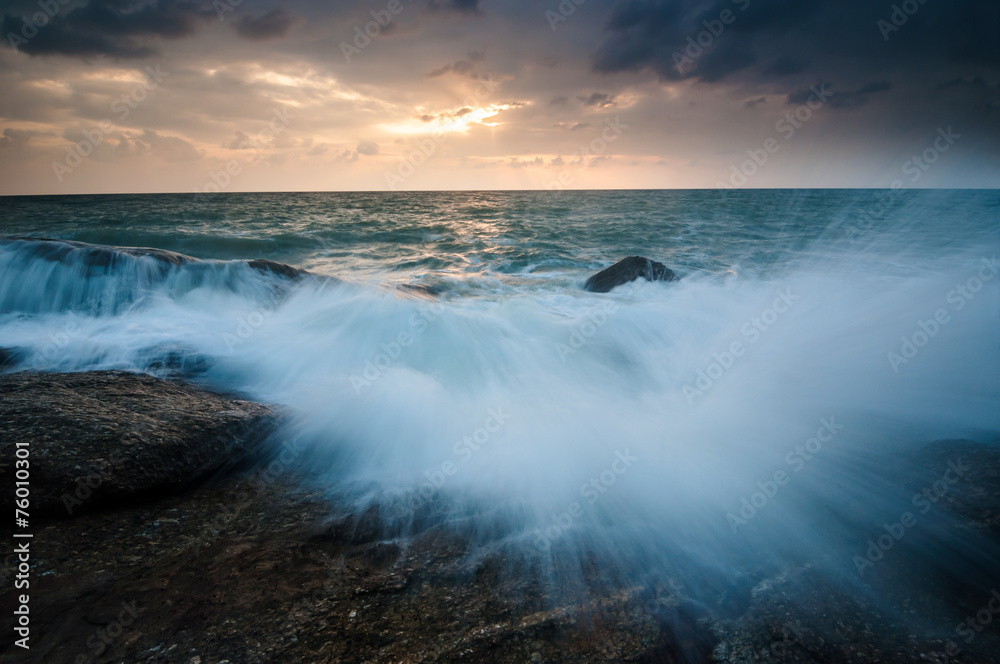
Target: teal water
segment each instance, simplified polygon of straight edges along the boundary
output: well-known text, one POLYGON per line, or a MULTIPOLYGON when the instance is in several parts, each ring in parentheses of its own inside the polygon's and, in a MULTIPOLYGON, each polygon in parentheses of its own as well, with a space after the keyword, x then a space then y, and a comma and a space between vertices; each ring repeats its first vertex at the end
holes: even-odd
POLYGON ((997 191, 810 191, 513 192, 86 196, 0 199, 1 234, 166 249, 203 260, 169 267, 150 258, 129 256, 97 265, 23 241, 0 242, 0 347, 13 349, 21 368, 55 371, 122 369, 185 377, 289 408, 290 420, 278 439, 296 438, 311 449, 331 491, 349 492, 359 503, 398 504, 404 525, 431 496, 445 518, 502 522, 504 538, 545 550, 585 540, 654 559, 666 547, 708 563, 737 558, 759 561, 807 556, 851 577, 851 552, 909 497, 868 478, 935 437, 996 441, 1000 425, 1000 201, 997 191), (830 419, 844 426, 787 490, 743 530, 735 530, 728 516, 830 419), (601 295, 582 290, 587 275, 633 253, 663 262, 681 277, 674 283, 633 282, 601 295), (340 279, 295 281, 251 269, 241 259, 268 258, 340 279), (437 286, 442 294, 434 300, 409 297, 391 287, 405 283, 437 286))
POLYGON ((996 233, 999 201, 995 192, 975 191, 787 190, 721 192, 703 189, 698 191, 522 192, 467 192, 169 195, 29 197, 0 198, 2 234, 60 238, 100 244, 157 247, 208 259, 267 258, 346 278, 439 283, 501 281, 511 283, 582 277, 628 254, 648 255, 683 271, 765 270, 788 267, 788 260, 822 238, 849 240, 848 249, 868 245, 884 233, 890 240, 907 245, 917 242, 940 248, 996 233), (865 233, 853 236, 843 230, 850 226, 865 233))

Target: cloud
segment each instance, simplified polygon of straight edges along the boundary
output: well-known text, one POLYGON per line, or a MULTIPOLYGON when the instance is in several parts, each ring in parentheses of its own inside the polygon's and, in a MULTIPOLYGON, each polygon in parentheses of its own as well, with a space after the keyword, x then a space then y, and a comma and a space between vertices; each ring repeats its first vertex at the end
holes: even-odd
MULTIPOLYGON (((143 58, 157 53, 155 48, 139 42, 139 38, 157 37, 168 39, 177 39, 193 35, 199 24, 214 16, 213 12, 187 0, 158 0, 148 3, 137 0, 90 0, 84 4, 71 10, 58 13, 29 38, 17 41, 16 48, 30 55, 61 55, 88 58, 99 56, 118 58, 143 58)), ((0 31, 4 34, 27 35, 21 17, 5 14, 0 22, 0 31)))
POLYGON ((222 144, 222 147, 232 150, 252 149, 250 138, 244 131, 237 131, 235 136, 231 141, 222 144))
POLYGON ((293 25, 297 22, 297 17, 282 7, 278 7, 266 13, 259 17, 245 16, 239 19, 234 26, 239 37, 253 41, 262 41, 281 38, 285 36, 293 25))
POLYGON ((483 13, 480 7, 479 7, 481 0, 431 0, 427 7, 433 11, 448 12, 469 15, 478 15, 483 13))
POLYGON ((379 145, 373 141, 364 140, 358 143, 356 150, 359 155, 372 156, 379 154, 379 145))
POLYGON ((450 73, 471 78, 475 78, 475 63, 482 61, 485 57, 482 51, 473 51, 469 53, 468 59, 459 60, 434 69, 426 75, 426 78, 436 78, 450 73))
POLYGON ((1000 9, 993 0, 965 0, 959 3, 920 3, 919 8, 898 31, 891 31, 887 40, 877 25, 891 17, 892 6, 863 0, 667 0, 618 0, 603 28, 602 38, 592 57, 593 70, 600 73, 651 72, 663 81, 691 79, 707 82, 730 80, 760 83, 811 72, 813 77, 838 75, 852 81, 863 71, 887 71, 896 66, 916 70, 919 62, 929 66, 983 64, 1000 65, 1000 40, 996 40, 996 27, 1000 22, 1000 9))
POLYGON ((744 103, 744 107, 750 109, 754 109, 758 105, 762 104, 766 104, 767 99, 764 95, 755 99, 748 100, 744 103))
MULTIPOLYGON (((870 100, 870 95, 891 90, 892 86, 886 81, 870 82, 854 91, 834 92, 827 97, 827 104, 834 109, 859 107, 865 104, 870 100)), ((802 88, 789 93, 787 100, 787 104, 804 104, 814 95, 813 88, 802 88)), ((824 86, 833 87, 830 83, 814 85, 818 90, 824 86)))
POLYGON ((559 96, 552 98, 549 105, 560 106, 566 105, 569 101, 567 97, 563 96, 559 96))
POLYGON ((807 66, 807 62, 796 58, 788 54, 783 54, 766 67, 764 71, 765 75, 769 77, 777 78, 794 75, 805 70, 807 66))
POLYGON ((606 93, 594 92, 588 96, 579 96, 576 98, 583 102, 584 107, 589 107, 604 108, 614 106, 616 103, 614 97, 606 93))
POLYGON ((0 148, 11 148, 21 146, 27 144, 31 137, 40 134, 41 132, 11 128, 5 128, 2 135, 0 135, 0 148))
POLYGON ((544 165, 544 161, 540 156, 532 160, 522 160, 517 157, 511 157, 507 163, 508 166, 514 168, 520 168, 542 166, 544 165))
POLYGON ((202 153, 186 140, 178 137, 161 135, 151 130, 145 130, 140 137, 140 140, 149 145, 153 155, 169 162, 180 162, 201 159, 202 153))

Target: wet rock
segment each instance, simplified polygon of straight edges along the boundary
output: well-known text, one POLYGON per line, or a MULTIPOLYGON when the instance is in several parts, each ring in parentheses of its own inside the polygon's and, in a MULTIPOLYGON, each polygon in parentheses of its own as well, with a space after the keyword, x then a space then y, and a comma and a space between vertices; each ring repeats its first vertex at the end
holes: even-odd
POLYGON ((0 370, 8 370, 16 366, 20 361, 20 354, 18 350, 14 348, 6 348, 0 347, 0 370))
MULTIPOLYGON (((101 245, 58 239, 15 237, 0 238, 0 245, 21 244, 31 246, 33 255, 48 261, 80 264, 86 267, 89 275, 110 273, 127 258, 139 258, 146 257, 154 259, 161 274, 172 268, 188 264, 202 264, 206 262, 186 255, 162 249, 142 247, 130 247, 101 245)), ((247 266, 262 273, 271 274, 297 281, 307 276, 316 276, 304 270, 282 263, 266 259, 253 259, 245 261, 247 266)))
POLYGON ((436 299, 441 294, 442 289, 438 287, 414 284, 398 284, 397 289, 404 292, 404 294, 410 295, 424 299, 436 299))
POLYGON ((254 454, 263 440, 275 429, 279 416, 275 408, 220 395, 199 388, 125 372, 104 371, 66 374, 23 372, 0 375, 0 459, 13 460, 17 443, 29 443, 32 514, 63 515, 101 505, 153 498, 180 488, 224 466, 254 454))
POLYGON ((307 271, 285 264, 265 259, 257 259, 247 261, 247 266, 264 273, 271 273, 294 280, 298 280, 311 275, 307 271))
POLYGON ((590 292, 606 293, 618 286, 635 280, 640 277, 650 281, 673 281, 677 279, 674 272, 661 263, 639 256, 630 256, 591 276, 586 282, 584 288, 590 292))
POLYGON ((89 268, 91 273, 101 273, 109 271, 121 262, 124 257, 150 257, 167 267, 178 266, 199 260, 177 253, 162 249, 139 247, 120 247, 101 245, 65 240, 42 238, 9 237, 0 239, 0 244, 23 243, 33 245, 34 255, 45 260, 56 262, 66 262, 77 261, 89 268))
MULTIPOLYGON (((614 566, 589 550, 569 561, 510 543, 511 532, 476 544, 472 532, 448 522, 435 500, 419 505, 429 513, 404 529, 395 510, 339 492, 305 453, 258 469, 239 468, 178 492, 160 492, 146 501, 115 499, 103 510, 74 512, 69 518, 33 523, 31 579, 31 651, 15 652, 9 640, 0 644, 0 659, 29 663, 124 662, 158 664, 195 661, 237 664, 340 662, 416 662, 505 664, 684 663, 721 662, 767 664, 910 663, 997 664, 1000 638, 992 612, 970 642, 960 639, 954 626, 989 609, 989 582, 955 605, 954 579, 929 588, 924 574, 905 574, 906 597, 892 598, 808 563, 768 570, 746 569, 729 585, 698 576, 706 588, 719 587, 695 600, 683 585, 647 579, 647 569, 633 576, 610 574, 614 566), (570 571, 582 581, 575 591, 556 581, 570 571)), ((158 446, 198 455, 193 445, 216 446, 220 430, 274 415, 266 407, 143 376, 103 372, 54 376, 26 373, 0 377, 0 465, 9 459, 13 440, 31 441, 33 479, 55 457, 63 467, 87 468, 117 449, 136 448, 139 457, 156 472, 179 463, 158 446)), ((962 441, 930 446, 925 452, 931 479, 959 455, 988 467, 967 479, 968 493, 955 492, 955 508, 978 520, 977 500, 991 501, 997 449, 962 441)), ((14 605, 16 558, 0 553, 0 604, 14 605)), ((107 482, 131 479, 143 469, 133 464, 107 482)), ((15 615, 0 613, 0 630, 12 634, 15 615)), ((892 569, 906 570, 898 558, 892 569)), ((475 531, 483 525, 477 510, 475 531)))

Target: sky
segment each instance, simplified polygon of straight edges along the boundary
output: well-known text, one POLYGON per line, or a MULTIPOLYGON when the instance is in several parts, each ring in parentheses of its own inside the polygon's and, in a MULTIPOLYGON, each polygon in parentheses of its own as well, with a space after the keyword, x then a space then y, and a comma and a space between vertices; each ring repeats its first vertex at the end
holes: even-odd
POLYGON ((992 0, 346 0, 276 2, 269 0, 0 0, 0 194, 374 190, 834 187, 997 187, 1000 183, 1000 3, 992 0))

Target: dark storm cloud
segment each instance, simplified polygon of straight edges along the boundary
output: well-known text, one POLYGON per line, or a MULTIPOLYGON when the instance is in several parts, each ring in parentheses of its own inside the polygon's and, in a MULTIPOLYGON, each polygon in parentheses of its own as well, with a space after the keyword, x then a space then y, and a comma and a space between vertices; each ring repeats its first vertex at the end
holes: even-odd
MULTIPOLYGON (((870 82, 856 90, 838 91, 834 90, 828 94, 823 95, 829 107, 834 108, 851 108, 866 104, 870 99, 870 95, 891 90, 892 86, 886 81, 870 82)), ((791 105, 803 104, 809 101, 812 97, 817 96, 816 90, 825 90, 834 87, 828 83, 822 83, 812 87, 798 89, 788 94, 787 103, 791 105)))
POLYGON ((237 33, 240 37, 253 41, 262 41, 284 37, 297 20, 296 16, 281 6, 266 13, 259 17, 245 16, 239 19, 235 25, 237 33))
POLYGON ((5 39, 6 44, 31 55, 61 55, 84 57, 107 56, 115 58, 144 58, 157 52, 152 46, 140 43, 139 38, 159 37, 169 39, 177 39, 193 34, 199 23, 215 15, 191 1, 160 0, 150 3, 131 0, 91 0, 69 11, 64 10, 33 30, 27 28, 21 16, 4 15, 0 28, 5 36, 15 35, 20 38, 5 39))
POLYGON ((940 64, 976 63, 996 67, 1000 63, 1000 5, 993 0, 961 0, 951 3, 911 0, 911 13, 893 13, 900 3, 861 0, 711 0, 708 4, 694 0, 619 0, 605 24, 602 41, 593 56, 593 68, 598 72, 652 71, 662 80, 695 79, 710 82, 731 79, 766 81, 801 73, 829 75, 837 60, 863 59, 871 66, 914 65, 918 62, 940 64))
POLYGON ((480 6, 482 0, 431 0, 428 5, 429 8, 436 11, 444 11, 462 14, 474 15, 482 13, 480 6))

